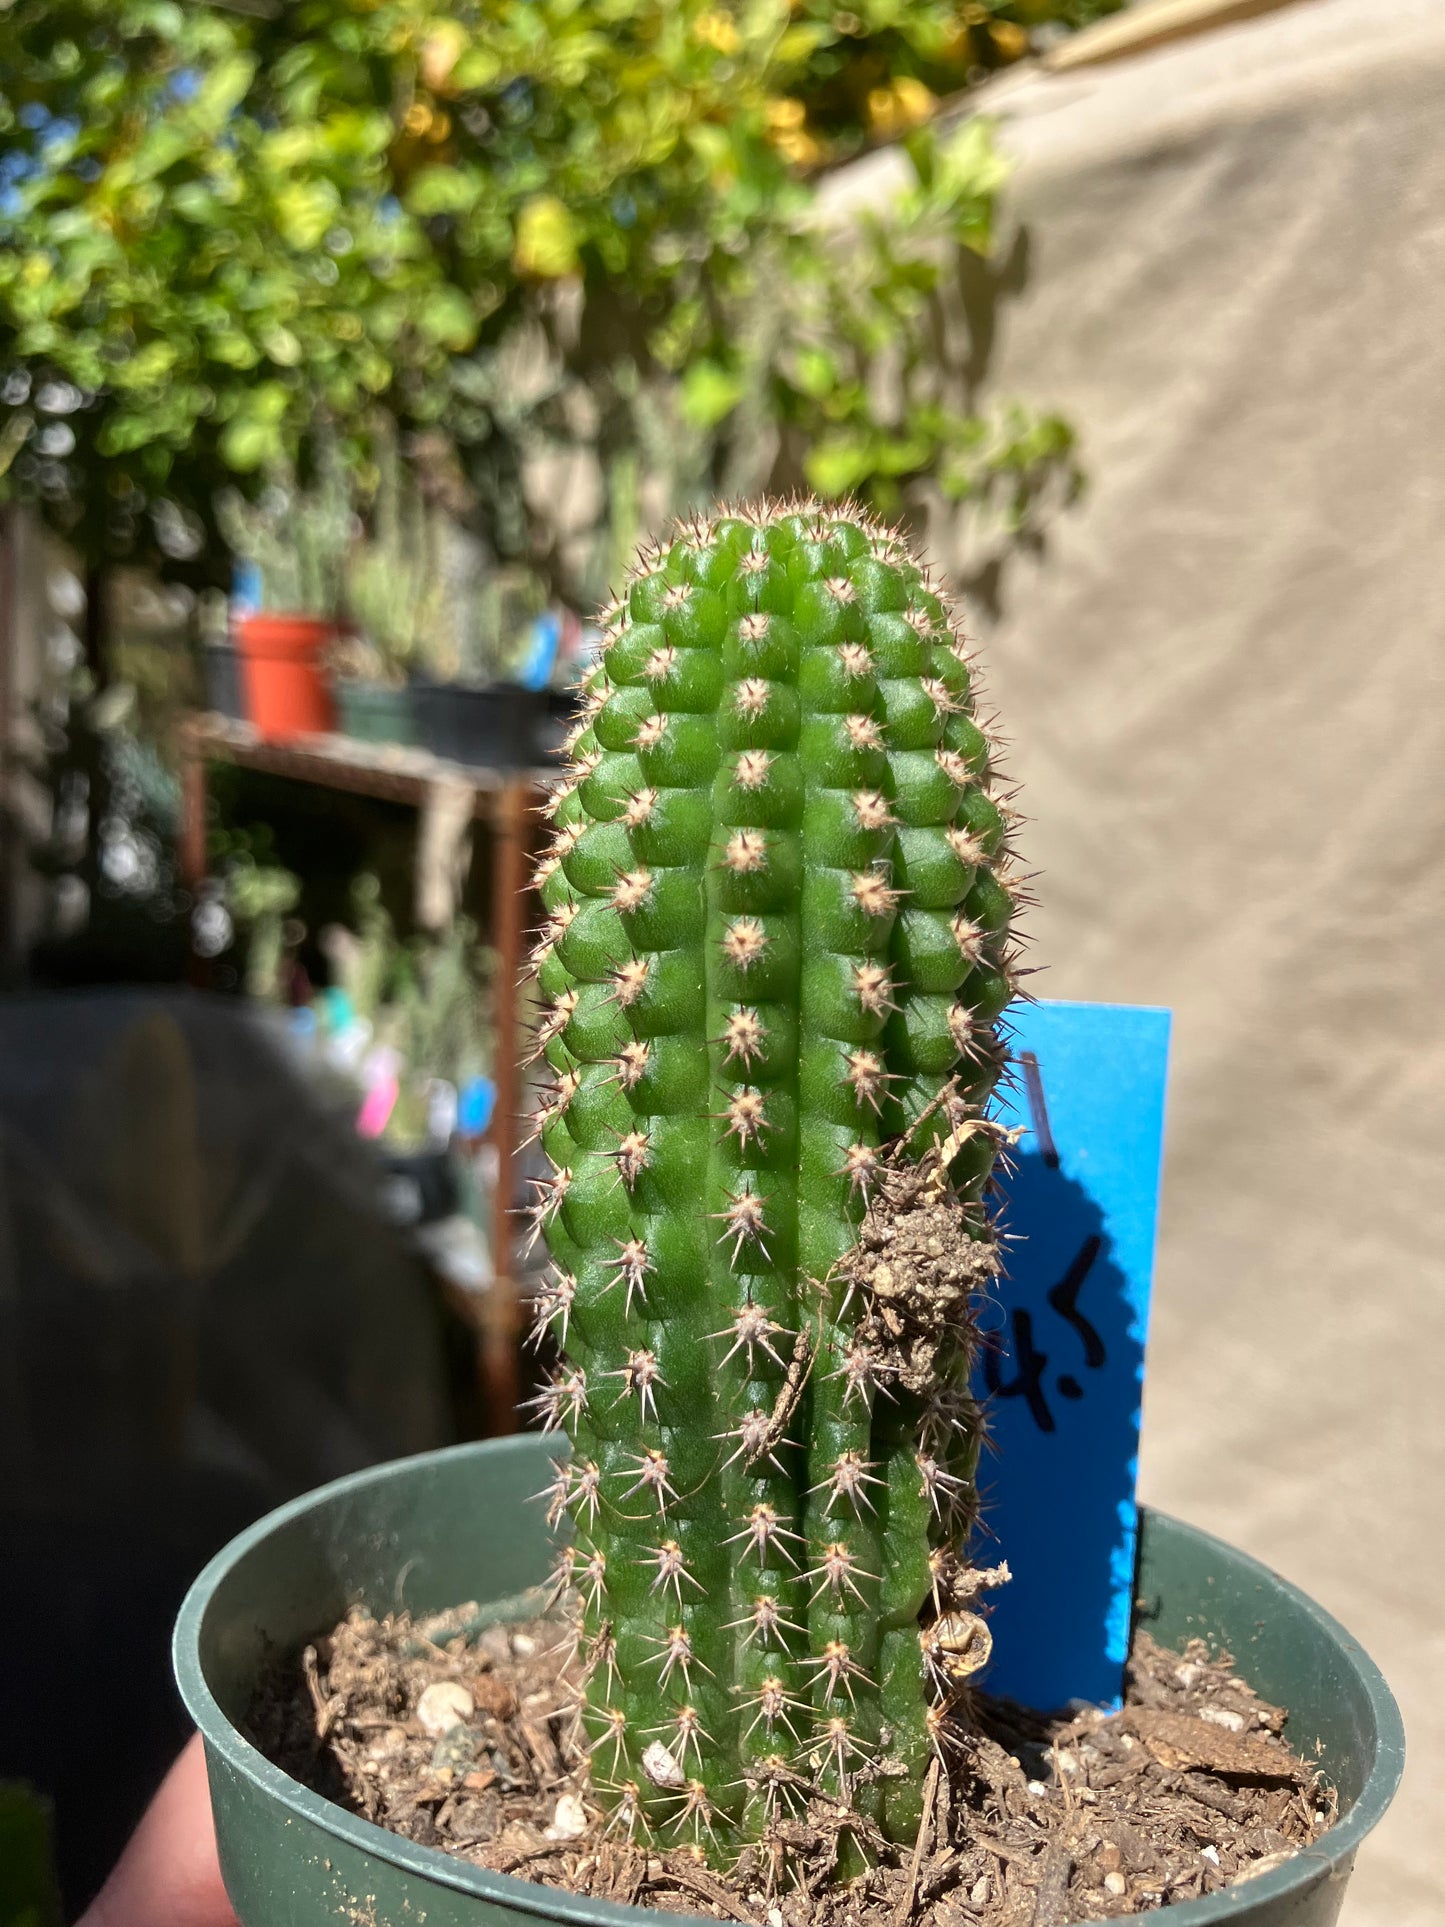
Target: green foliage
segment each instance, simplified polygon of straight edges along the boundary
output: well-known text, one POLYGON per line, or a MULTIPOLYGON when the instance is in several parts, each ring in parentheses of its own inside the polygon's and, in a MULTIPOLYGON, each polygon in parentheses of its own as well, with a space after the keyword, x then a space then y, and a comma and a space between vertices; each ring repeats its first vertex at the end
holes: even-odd
POLYGON ((283 1006, 290 1004, 289 926, 301 899, 300 879, 280 866, 259 862, 248 856, 237 856, 227 866, 225 876, 226 907, 241 932, 245 950, 244 987, 247 995, 258 1001, 283 1006))
POLYGON ((699 1840, 714 1858, 768 1830, 791 1783, 824 1784, 867 1825, 913 1840, 930 1748, 941 1741, 972 1589, 959 1561, 972 1512, 979 1426, 968 1392, 973 1295, 997 1260, 981 1201, 997 1138, 982 1114, 1004 1056, 995 1026, 1014 990, 1006 811, 990 797, 992 743, 974 717, 971 663, 951 611, 897 537, 866 517, 807 503, 690 521, 640 563, 612 616, 538 881, 550 919, 539 948, 540 1046, 558 1080, 538 1119, 549 1168, 535 1212, 557 1270, 540 1312, 566 1357, 538 1406, 573 1442, 553 1497, 573 1528, 559 1572, 580 1593, 594 1787, 630 1831, 658 1825, 699 1840))
POLYGON ((336 984, 344 992, 357 1019, 375 1027, 394 980, 401 952, 392 919, 383 902, 380 884, 375 876, 364 872, 353 881, 351 892, 351 930, 337 947, 332 967, 336 984))
POLYGON ((343 667, 378 681, 401 683, 410 669, 434 658, 440 652, 447 623, 440 548, 440 515, 426 503, 410 469, 402 462, 394 433, 384 428, 378 438, 378 477, 368 530, 352 544, 345 566, 344 611, 356 629, 355 639, 347 645, 343 667))
POLYGON ((803 66, 790 91, 806 108, 805 136, 832 157, 853 152, 868 137, 891 138, 926 118, 936 97, 950 95, 1027 53, 1036 29, 1066 30, 1080 27, 1119 8, 1125 0, 947 0, 913 0, 901 7, 893 0, 863 0, 842 11, 829 0, 801 0, 794 9, 790 40, 803 66))
POLYGON ((397 1104, 387 1125, 387 1141, 401 1150, 424 1148, 430 1142, 429 1085, 440 1080, 457 1090, 470 1079, 485 1074, 491 1063, 488 986, 494 958, 478 944, 475 924, 458 916, 448 930, 433 938, 415 940, 401 958, 390 1009, 383 1008, 378 1034, 398 1051, 403 1067, 397 1104))
MULTIPOLYGON (((420 341, 417 308, 436 273, 387 218, 389 115, 359 99, 311 112, 305 75, 295 71, 272 78, 262 70, 268 53, 245 18, 149 0, 73 0, 6 9, 6 57, 0 111, 11 171, 0 231, 0 360, 10 371, 7 449, 25 465, 16 480, 71 521, 90 554, 133 545, 147 507, 164 500, 205 527, 214 489, 232 475, 284 464, 318 411, 346 420, 394 381, 390 343, 409 330, 420 341)), ((446 351, 433 344, 429 367, 440 368, 446 351)))
MULTIPOLYGON (((987 427, 933 392, 923 321, 958 249, 986 250, 1000 170, 980 129, 939 146, 920 128, 909 146, 915 181, 898 210, 834 241, 818 229, 810 166, 927 117, 936 88, 967 78, 1021 5, 900 9, 872 0, 853 13, 761 0, 735 12, 693 0, 446 0, 314 0, 285 8, 180 6, 169 0, 10 0, 0 92, 0 465, 6 489, 39 500, 93 558, 150 544, 203 568, 215 494, 229 480, 304 468, 308 438, 322 423, 361 466, 379 405, 410 431, 443 431, 459 449, 472 515, 496 557, 531 557, 576 601, 589 597, 637 533, 640 480, 651 478, 675 506, 809 471, 816 485, 891 506, 932 466, 972 497, 1036 472, 1068 453, 1059 424, 1022 436, 987 427), (601 480, 592 530, 559 535, 555 500, 524 496, 523 468, 548 452, 581 450, 601 480), (891 397, 877 375, 901 356, 906 380, 891 397)), ((1036 15, 1088 11, 1089 0, 1031 9, 1036 15)))
POLYGON ((343 601, 343 574, 353 535, 352 490, 331 447, 309 486, 299 486, 293 478, 271 484, 254 503, 230 487, 216 501, 220 526, 233 554, 253 563, 259 579, 259 607, 269 612, 332 618, 339 614, 343 601))

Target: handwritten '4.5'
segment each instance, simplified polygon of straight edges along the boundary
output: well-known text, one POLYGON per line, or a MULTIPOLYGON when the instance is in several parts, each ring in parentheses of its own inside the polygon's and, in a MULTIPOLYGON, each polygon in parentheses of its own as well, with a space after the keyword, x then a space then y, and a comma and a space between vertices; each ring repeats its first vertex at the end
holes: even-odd
MULTIPOLYGON (((991 1395, 1002 1398, 1024 1397, 1038 1430, 1049 1434, 1057 1429, 1043 1381, 1050 1355, 1035 1344, 1033 1314, 1021 1306, 1011 1311, 1009 1353, 1017 1366, 1013 1376, 1005 1380, 1000 1346, 989 1345, 982 1360, 985 1386, 991 1395)), ((1047 1292, 1047 1303, 1074 1331, 1083 1345, 1085 1367, 1098 1370, 1106 1363, 1106 1347, 1098 1331, 1079 1308, 1078 1297, 1105 1244, 1101 1236, 1094 1234, 1086 1238, 1060 1280, 1047 1292)), ((1084 1389, 1071 1373, 1060 1373, 1054 1385, 1059 1395, 1072 1401, 1084 1397, 1084 1389)))

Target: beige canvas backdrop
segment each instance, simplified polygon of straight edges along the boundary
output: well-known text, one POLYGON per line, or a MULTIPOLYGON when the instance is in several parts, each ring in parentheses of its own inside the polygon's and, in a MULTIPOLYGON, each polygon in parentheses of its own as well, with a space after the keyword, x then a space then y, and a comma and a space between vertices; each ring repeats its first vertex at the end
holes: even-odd
MULTIPOLYGON (((1344 1927, 1439 1927, 1445 1904, 1445 776, 1445 14, 1438 0, 1316 0, 1094 71, 1019 79, 995 96, 1005 144, 1019 160, 1010 207, 1027 232, 1025 284, 998 304, 989 391, 1059 406, 1080 429, 1089 493, 1055 528, 1045 558, 1011 562, 977 623, 1029 816, 1026 857, 1043 871, 1034 928, 1043 995, 1171 1005, 1175 1030, 1166 1184, 1141 1466, 1144 1496, 1242 1544, 1301 1583, 1358 1632, 1389 1673, 1404 1706, 1413 1754, 1400 1803, 1360 1860, 1344 1927)), ((880 193, 895 162, 880 156, 834 190, 847 200, 880 193)), ((935 546, 958 562, 958 526, 943 520, 935 546)))

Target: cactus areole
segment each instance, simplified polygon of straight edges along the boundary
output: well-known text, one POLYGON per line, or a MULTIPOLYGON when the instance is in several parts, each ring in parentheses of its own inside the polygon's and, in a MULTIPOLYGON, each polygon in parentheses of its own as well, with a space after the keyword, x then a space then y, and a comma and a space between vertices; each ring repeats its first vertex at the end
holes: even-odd
POLYGON ((980 1429, 968 1392, 973 1300, 995 1267, 983 1197, 998 1136, 983 1114, 1003 1057, 996 1026, 1013 992, 1006 812, 991 796, 991 742, 975 715, 974 673, 956 615, 898 536, 862 515, 805 502, 691 520, 642 557, 612 612, 552 812, 556 835, 538 876, 548 920, 539 947, 540 1049, 556 1076, 538 1120, 549 1169, 534 1210, 556 1268, 538 1310, 564 1355, 539 1409, 571 1439, 551 1496, 587 1674, 579 1721, 598 1801, 628 1834, 698 1844, 719 1865, 821 1790, 856 1838, 914 1838, 926 1775, 987 1632, 966 1605, 978 1582, 965 1566, 980 1429))

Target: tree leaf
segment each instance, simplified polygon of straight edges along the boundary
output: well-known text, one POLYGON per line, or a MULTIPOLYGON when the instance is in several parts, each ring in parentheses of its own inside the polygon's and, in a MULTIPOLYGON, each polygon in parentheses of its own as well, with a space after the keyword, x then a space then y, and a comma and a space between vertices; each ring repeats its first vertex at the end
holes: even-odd
POLYGON ((804 468, 809 483, 823 496, 835 498, 853 493, 874 471, 874 461, 871 437, 855 434, 844 434, 830 437, 816 444, 805 457, 804 468))
POLYGON ((576 224, 566 205, 554 195, 535 195, 523 206, 517 221, 513 251, 513 265, 519 274, 542 280, 559 279, 574 273, 579 265, 576 224))
POLYGON ((407 190, 406 205, 410 212, 420 217, 465 213, 475 204, 482 190, 480 181, 471 174, 450 166, 432 166, 421 169, 413 178, 407 190))
POLYGON ((746 383, 740 375, 716 361, 704 358, 692 363, 685 372, 682 385, 681 408, 684 419, 697 428, 712 428, 726 418, 738 404, 746 390, 746 383))

